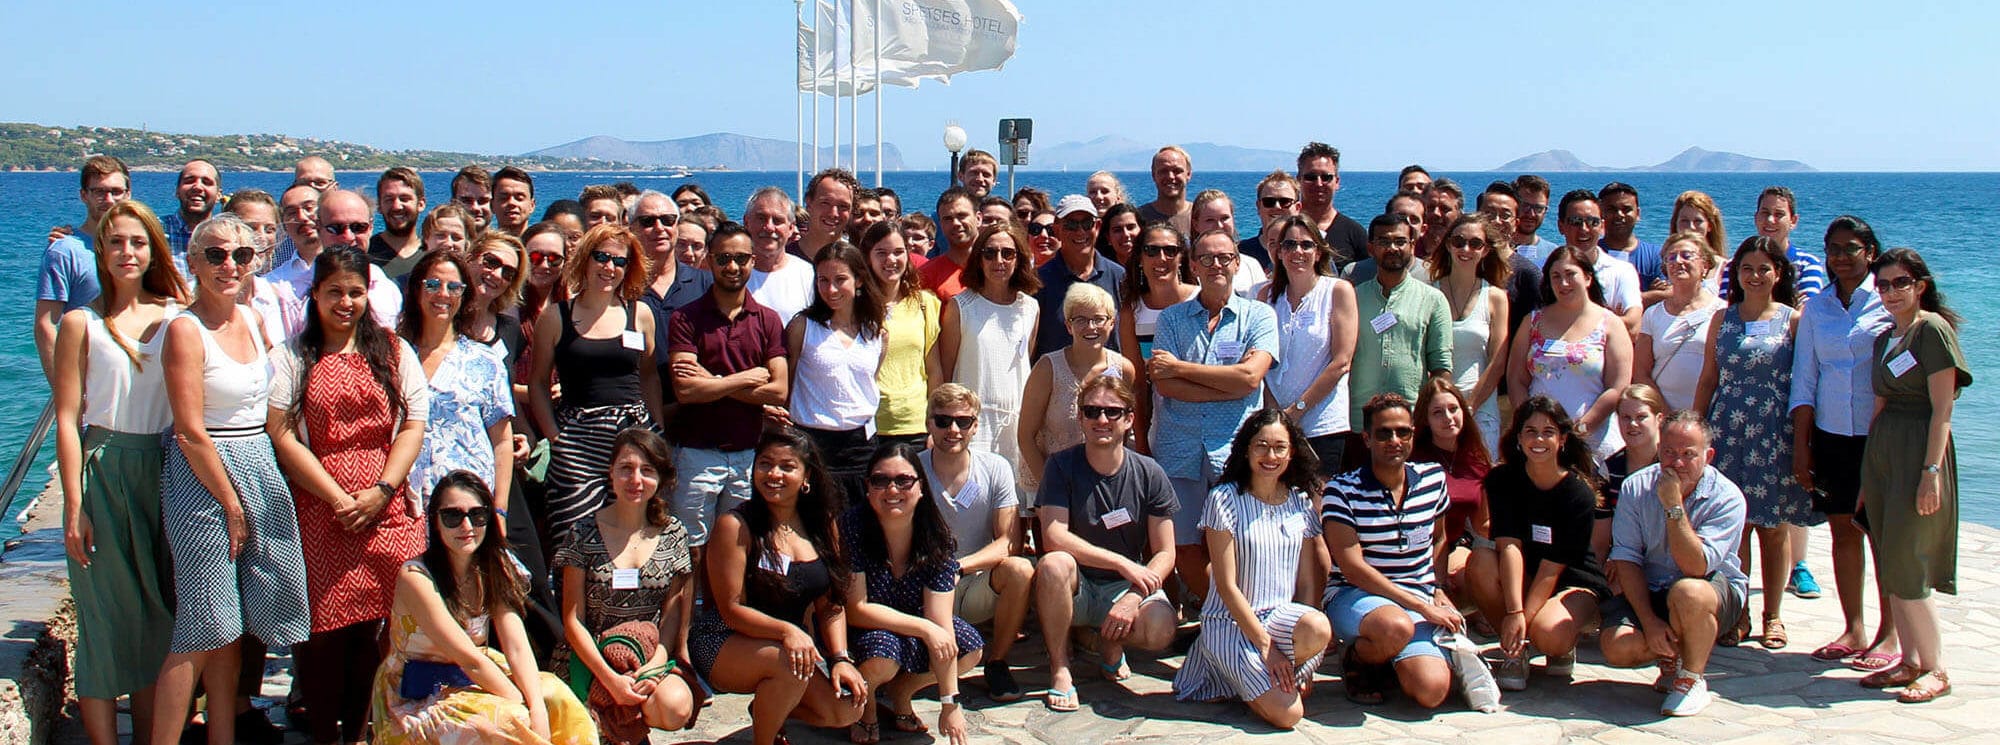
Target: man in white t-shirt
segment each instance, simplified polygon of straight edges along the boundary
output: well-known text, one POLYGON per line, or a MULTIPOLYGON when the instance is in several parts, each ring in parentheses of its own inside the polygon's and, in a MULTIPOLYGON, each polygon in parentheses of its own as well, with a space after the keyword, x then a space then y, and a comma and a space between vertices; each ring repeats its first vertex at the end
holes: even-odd
POLYGON ((776 311, 782 323, 788 323, 792 317, 810 305, 814 291, 814 270, 809 262, 786 252, 796 228, 793 221, 794 204, 780 187, 765 187, 752 194, 745 211, 744 224, 752 238, 753 268, 747 288, 757 302, 776 311))
POLYGON ((986 653, 984 675, 992 699, 1002 702, 1017 700, 1024 694, 1014 681, 1006 658, 1026 616, 1035 567, 1021 552, 1022 544, 1017 526, 1022 507, 1016 492, 1012 466, 1002 457, 989 451, 970 449, 982 403, 973 391, 950 382, 930 393, 928 428, 931 447, 920 455, 933 494, 956 539, 960 574, 955 593, 956 615, 975 625, 991 621, 994 629, 986 653))
POLYGON ((1628 333, 1636 335, 1643 312, 1642 290, 1638 274, 1632 265, 1601 250, 1598 244, 1604 233, 1604 222, 1598 197, 1590 191, 1578 189, 1563 195, 1558 210, 1560 231, 1571 249, 1579 259, 1591 263, 1597 284, 1601 287, 1606 307, 1625 321, 1628 333))

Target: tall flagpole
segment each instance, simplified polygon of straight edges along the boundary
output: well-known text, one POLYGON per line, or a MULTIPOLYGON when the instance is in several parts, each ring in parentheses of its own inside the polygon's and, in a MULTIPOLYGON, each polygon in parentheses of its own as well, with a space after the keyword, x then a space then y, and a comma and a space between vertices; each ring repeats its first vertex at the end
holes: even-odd
POLYGON ((857 47, 858 31, 858 0, 849 0, 848 5, 849 31, 849 88, 850 138, 851 142, 850 155, 850 169, 859 173, 861 168, 858 156, 858 106, 860 93, 857 86, 858 64, 857 47))
MULTIPOLYGON (((805 157, 804 118, 802 92, 796 88, 803 88, 806 82, 804 75, 805 50, 801 48, 795 51, 798 83, 794 91, 795 107, 795 137, 797 149, 797 164, 795 168, 795 175, 798 186, 798 193, 803 193, 805 157)), ((805 0, 795 0, 795 27, 804 25, 803 18, 803 7, 805 0)))
MULTIPOLYGON (((839 5, 841 0, 834 0, 832 23, 834 32, 834 38, 832 46, 833 60, 831 71, 833 91, 832 132, 831 167, 840 168, 839 150, 841 101, 840 72, 839 68, 840 56, 841 25, 839 14, 839 5)), ((851 55, 848 61, 852 65, 851 55)))
MULTIPOLYGON (((818 91, 820 79, 820 60, 818 56, 821 48, 818 25, 821 14, 821 0, 813 0, 815 12, 812 24, 812 47, 810 57, 812 73, 811 94, 813 103, 812 110, 813 127, 812 148, 812 171, 816 174, 820 169, 820 153, 819 138, 821 130, 820 115, 820 95, 818 91)), ((803 187, 800 187, 800 199, 803 194, 803 187)))
POLYGON ((879 26, 881 5, 880 0, 873 0, 872 10, 874 75, 875 127, 875 187, 879 189, 882 185, 883 156, 882 151, 882 97, 883 91, 881 79, 881 43, 879 26))

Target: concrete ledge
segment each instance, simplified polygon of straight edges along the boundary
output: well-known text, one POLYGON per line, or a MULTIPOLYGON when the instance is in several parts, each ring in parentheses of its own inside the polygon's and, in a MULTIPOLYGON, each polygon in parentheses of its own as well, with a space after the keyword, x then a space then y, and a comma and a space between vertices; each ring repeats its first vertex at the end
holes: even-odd
POLYGON ((47 492, 23 527, 24 537, 8 542, 0 569, 0 640, 0 745, 42 745, 50 741, 59 726, 66 703, 70 698, 70 654, 75 635, 74 608, 70 601, 60 525, 59 498, 51 499, 47 492))

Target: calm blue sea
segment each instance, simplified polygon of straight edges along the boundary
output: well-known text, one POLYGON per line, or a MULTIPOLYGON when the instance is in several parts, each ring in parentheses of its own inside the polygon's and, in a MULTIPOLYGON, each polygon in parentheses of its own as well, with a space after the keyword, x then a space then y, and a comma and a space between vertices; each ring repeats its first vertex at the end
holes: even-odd
MULTIPOLYGON (((2000 191, 2000 174, 1893 174, 1825 173, 1777 175, 1731 174, 1594 173, 1552 175, 1556 195, 1575 188, 1596 189, 1612 179, 1634 184, 1642 195, 1641 237, 1657 242, 1665 236, 1673 198, 1685 189, 1703 189, 1720 203, 1731 239, 1749 236, 1756 194, 1771 183, 1789 186, 1799 197, 1801 244, 1817 247, 1825 225, 1836 215, 1852 212, 1872 223, 1886 246, 1912 246, 1924 252, 1938 275, 1949 302, 1968 318, 1961 335, 1977 381, 1963 394, 1954 420, 1961 465, 1960 484, 1965 518, 2000 527, 2000 459, 1987 460, 2000 451, 2000 381, 1983 378, 2000 367, 2000 350, 1992 330, 2000 328, 2000 264, 1994 260, 1992 236, 2000 233, 2000 213, 1990 207, 2000 191)), ((11 464, 49 394, 34 352, 31 323, 35 279, 49 226, 78 222, 83 216, 75 173, 0 173, 0 277, 0 329, 0 400, 0 470, 11 464)), ((684 179, 657 174, 554 173, 537 176, 537 197, 542 204, 576 194, 585 184, 630 179, 643 187, 668 191, 690 180, 701 183, 716 203, 736 217, 752 191, 764 185, 795 186, 794 173, 716 173, 684 179)), ((1366 222, 1394 190, 1395 173, 1346 173, 1336 205, 1366 222)), ((1220 188, 1238 198, 1238 226, 1258 224, 1250 200, 1261 173, 1197 173, 1193 188, 1220 188)), ((947 180, 945 173, 887 173, 883 183, 903 194, 905 207, 928 210, 947 180)), ((174 209, 172 173, 135 173, 135 195, 162 213, 174 209)), ((1081 192, 1087 173, 1019 173, 1017 185, 1039 187, 1057 195, 1081 192)), ((226 173, 224 190, 255 186, 275 193, 289 183, 289 173, 226 173)), ((54 445, 43 445, 16 508, 41 488, 54 445)), ((1120 174, 1136 200, 1149 199, 1153 190, 1145 173, 1120 174)), ((449 173, 425 174, 432 205, 448 198, 449 173)), ((1503 173, 1438 174, 1452 176, 1473 193, 1503 173)), ((372 187, 376 173, 341 173, 342 185, 372 187)), ((0 538, 13 535, 13 521, 0 522, 0 538)), ((1558 241, 1551 221, 1542 233, 1558 241)))

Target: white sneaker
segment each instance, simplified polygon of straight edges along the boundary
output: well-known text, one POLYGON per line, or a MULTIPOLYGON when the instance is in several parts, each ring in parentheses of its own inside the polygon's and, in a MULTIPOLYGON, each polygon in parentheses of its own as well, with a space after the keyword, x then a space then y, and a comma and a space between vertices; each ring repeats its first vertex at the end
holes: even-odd
POLYGON ((1496 685, 1503 691, 1524 691, 1528 685, 1529 667, 1528 658, 1524 654, 1516 656, 1504 656, 1494 668, 1493 672, 1496 685))
POLYGON ((1682 675, 1675 680, 1661 707, 1661 713, 1670 716, 1684 717, 1699 714, 1713 699, 1704 677, 1682 675))
POLYGON ((1563 678, 1573 677, 1576 658, 1576 654, 1573 648, 1569 653, 1559 656, 1545 656, 1545 674, 1552 677, 1563 678))

